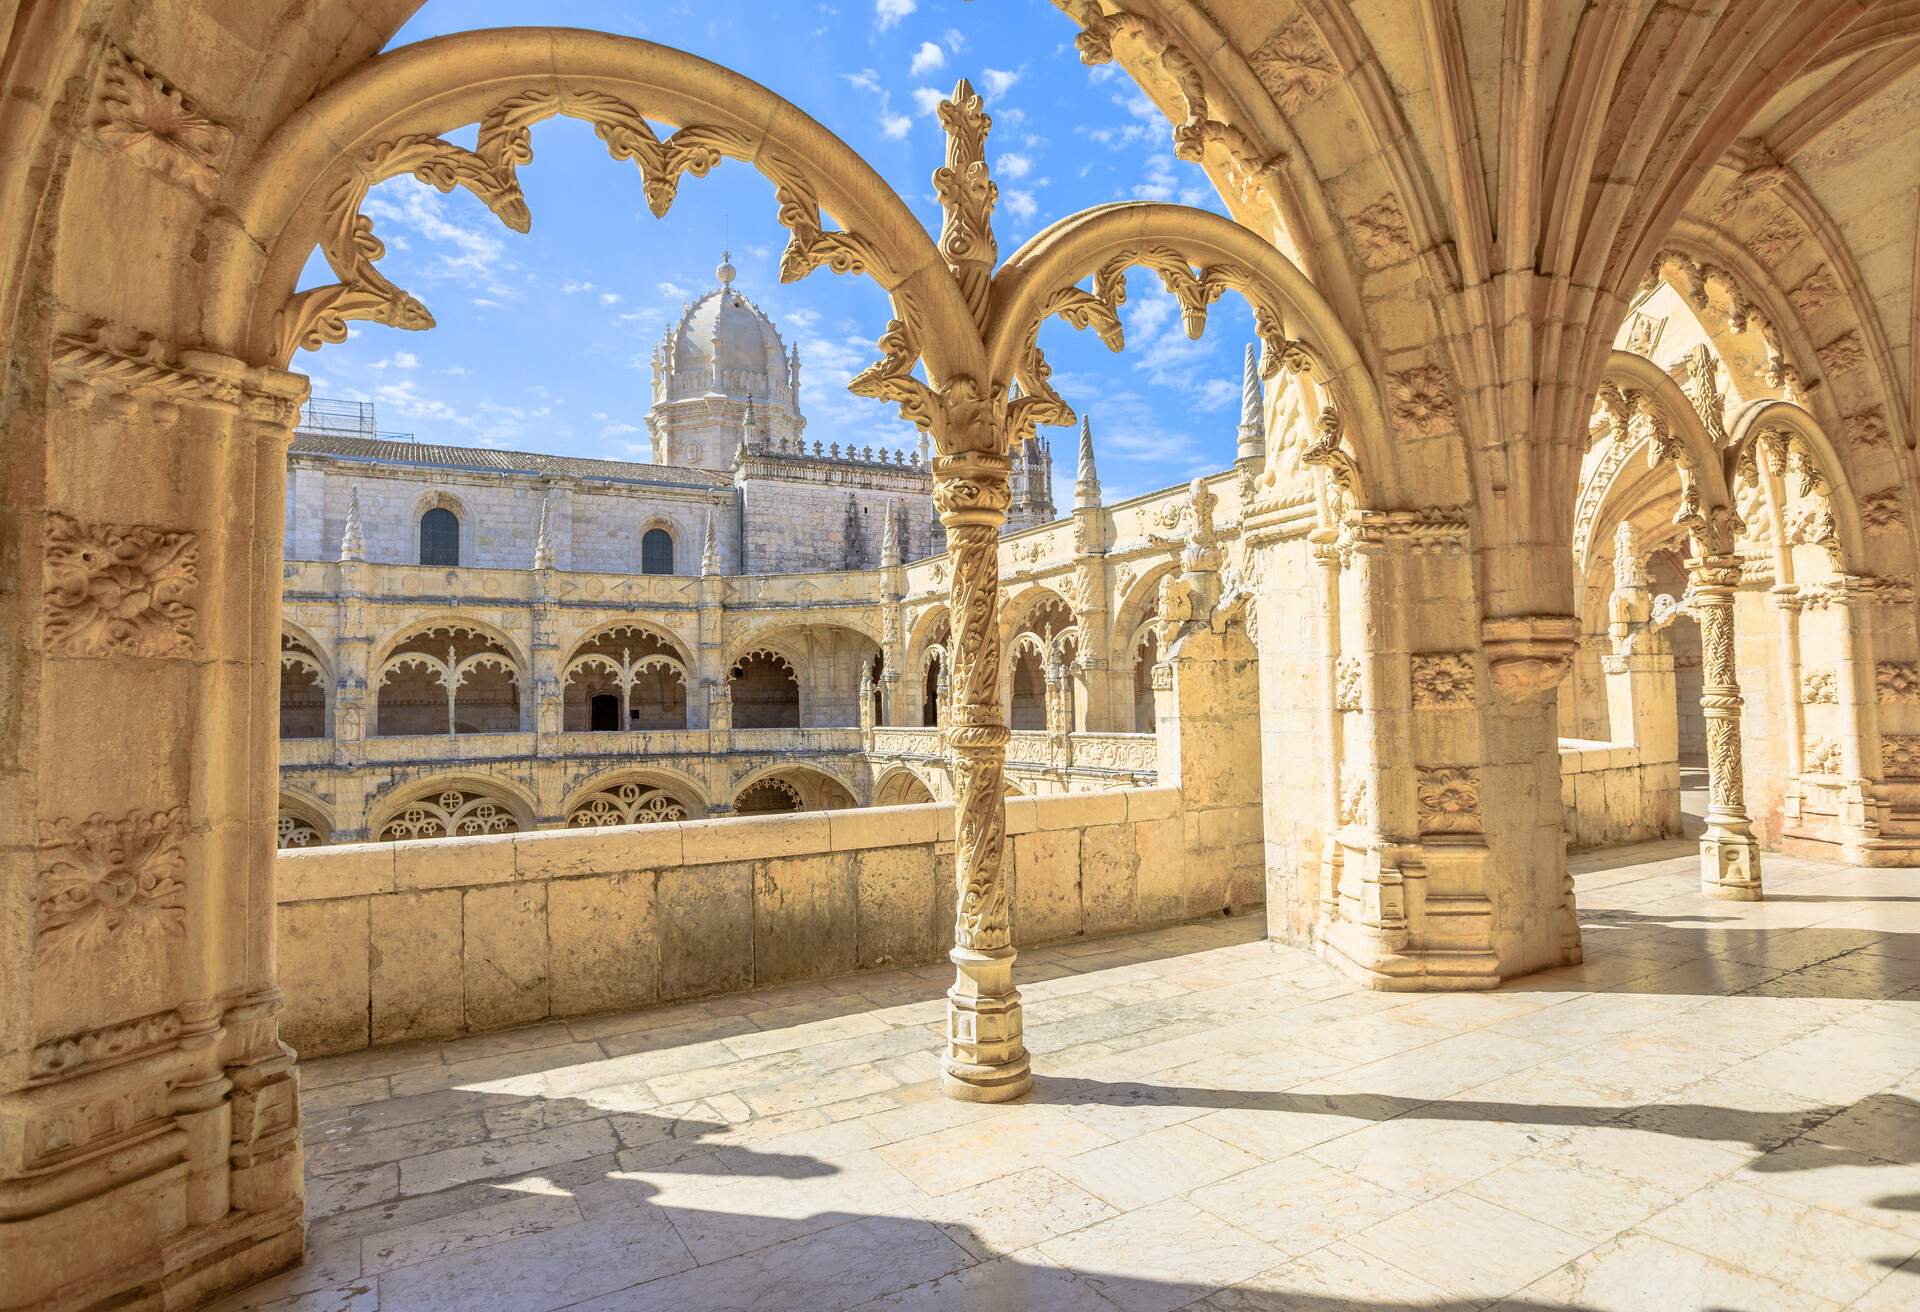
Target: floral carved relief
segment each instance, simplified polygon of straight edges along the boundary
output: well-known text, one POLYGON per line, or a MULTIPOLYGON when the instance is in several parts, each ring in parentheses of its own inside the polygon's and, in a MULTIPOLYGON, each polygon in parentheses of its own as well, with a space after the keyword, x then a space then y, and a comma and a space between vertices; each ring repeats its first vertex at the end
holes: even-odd
POLYGON ((1906 517, 1897 489, 1888 489, 1863 498, 1860 504, 1861 522, 1868 532, 1891 532, 1905 525, 1906 517))
POLYGON ((1758 259, 1770 266, 1778 265, 1807 239, 1807 235, 1799 220, 1788 210, 1780 209, 1775 211, 1746 243, 1758 259))
POLYGON ((1875 671, 1875 684, 1878 701, 1890 703, 1920 701, 1920 666, 1913 662, 1878 662, 1875 671))
POLYGON ((56 511, 48 516, 43 570, 44 644, 47 651, 58 656, 97 657, 116 654, 149 657, 176 657, 191 654, 194 608, 185 601, 197 584, 198 551, 195 534, 140 525, 86 524, 56 511))
POLYGON ((71 1074, 83 1068, 106 1065, 171 1043, 180 1036, 182 1025, 180 1013, 167 1011, 93 1031, 64 1037, 37 1045, 31 1053, 29 1073, 32 1078, 47 1078, 71 1074))
POLYGON ((1342 767, 1340 783, 1339 812, 1338 821, 1344 825, 1367 825, 1369 815, 1369 790, 1366 770, 1358 761, 1349 761, 1342 767))
POLYGON ((1910 734, 1882 734, 1882 762, 1884 775, 1889 778, 1920 778, 1920 735, 1910 734))
POLYGON ((218 169, 232 141, 232 132, 196 110, 175 88, 118 49, 109 47, 92 121, 95 137, 104 144, 121 150, 138 163, 186 185, 202 195, 213 194, 218 169))
POLYGON ((35 885, 35 947, 40 956, 76 955, 101 949, 130 934, 182 938, 186 932, 185 885, 178 877, 186 865, 180 846, 188 833, 184 806, 161 812, 135 812, 114 820, 97 812, 82 820, 63 818, 39 823, 40 868, 35 885))
POLYGON ((1361 664, 1358 658, 1342 657, 1336 661, 1335 690, 1335 707, 1341 711, 1356 711, 1360 709, 1361 664))
POLYGON ((1818 774, 1837 775, 1842 772, 1842 755, 1840 747, 1833 739, 1826 737, 1816 737, 1808 742, 1806 749, 1805 766, 1807 772, 1818 774))
POLYGON ((1810 670, 1803 673, 1801 683, 1801 700, 1804 705, 1832 705, 1837 703, 1837 678, 1835 672, 1828 670, 1810 670))
POLYGON ((1361 210, 1349 219, 1349 231, 1362 262, 1371 269, 1383 269, 1407 259, 1415 253, 1407 222, 1395 199, 1389 194, 1361 210))
POLYGON ((1332 59, 1322 50, 1305 20, 1296 20, 1273 34, 1250 54, 1248 63, 1283 112, 1289 116, 1297 114, 1319 95, 1339 73, 1332 59))
POLYGON ((1425 436, 1452 430, 1455 420, 1454 406, 1446 372, 1435 366, 1423 365, 1403 372, 1389 374, 1389 401, 1394 424, 1404 434, 1425 436))
POLYGON ((1479 772, 1475 767, 1451 767, 1421 768, 1417 788, 1418 821, 1420 832, 1436 834, 1478 833, 1482 830, 1481 810, 1481 789, 1479 772))
POLYGON ((1412 686, 1414 706, 1421 708, 1450 708, 1471 706, 1475 700, 1473 657, 1469 652, 1416 653, 1412 657, 1412 686))
POLYGON ((1824 369, 1832 373, 1847 372, 1858 368, 1865 360, 1865 349, 1857 331, 1852 331, 1817 348, 1816 353, 1824 369))
POLYGON ((1817 267, 1788 292, 1789 299, 1802 314, 1811 314, 1823 308, 1842 296, 1842 289, 1827 265, 1823 263, 1817 267))
POLYGON ((1850 447, 1855 453, 1863 453, 1884 448, 1887 444, 1889 435, 1884 412, 1877 406, 1846 416, 1843 421, 1844 431, 1850 447))

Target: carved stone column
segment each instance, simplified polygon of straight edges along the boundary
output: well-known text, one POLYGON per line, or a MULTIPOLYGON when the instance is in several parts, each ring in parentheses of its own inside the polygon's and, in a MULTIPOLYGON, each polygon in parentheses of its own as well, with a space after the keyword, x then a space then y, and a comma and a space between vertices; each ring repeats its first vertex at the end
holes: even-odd
POLYGON ((954 962, 957 977, 948 995, 948 1042, 942 1082, 950 1098, 997 1103, 1019 1097, 1031 1087, 1029 1060, 1024 1045, 1021 1007, 1012 972, 1015 956, 1010 925, 1010 892, 1005 873, 1004 757, 1008 735, 1001 704, 998 629, 998 534, 1010 501, 1008 457, 971 451, 934 460, 935 502, 947 532, 952 571, 950 611, 952 617, 953 695, 947 735, 955 784, 955 874, 957 886, 954 962))
POLYGON ((1745 807, 1740 716, 1743 701, 1738 683, 1735 657, 1734 596, 1740 577, 1740 560, 1730 554, 1691 558, 1688 563, 1695 611, 1701 630, 1703 661, 1702 707, 1708 756, 1710 792, 1706 831, 1701 840, 1702 889, 1708 896, 1729 900, 1760 900, 1762 894, 1760 854, 1745 807))

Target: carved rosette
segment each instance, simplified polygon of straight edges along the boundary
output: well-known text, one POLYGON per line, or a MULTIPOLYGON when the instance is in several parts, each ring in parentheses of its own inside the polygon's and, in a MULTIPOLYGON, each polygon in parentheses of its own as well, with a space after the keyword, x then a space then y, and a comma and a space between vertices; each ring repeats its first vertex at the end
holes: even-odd
POLYGON ((1881 743, 1883 774, 1890 779, 1911 779, 1920 778, 1920 734, 1883 734, 1881 743))
POLYGON ((1475 703, 1475 682, 1472 652, 1415 653, 1411 658, 1412 701, 1415 708, 1422 709, 1448 709, 1470 707, 1475 703))
POLYGON ((1420 769, 1417 790, 1418 823, 1421 834, 1468 834, 1482 832, 1480 778, 1478 769, 1463 765, 1420 769))
POLYGON ((161 812, 134 812, 113 820, 97 812, 82 820, 63 818, 39 822, 40 867, 35 888, 35 947, 41 957, 82 956, 120 945, 128 936, 184 937, 186 931, 185 884, 178 878, 186 863, 180 848, 188 832, 184 806, 161 812))
POLYGON ((92 121, 95 138, 103 144, 120 150, 136 162, 190 188, 205 197, 217 190, 218 170, 232 142, 232 132, 197 109, 180 91, 116 47, 108 47, 92 121))
POLYGON ((1875 684, 1878 700, 1883 703, 1903 703, 1920 701, 1920 666, 1913 662, 1878 662, 1875 671, 1875 684))
POLYGON ((186 600, 198 585, 196 535, 143 525, 87 524, 55 511, 47 516, 43 564, 44 646, 51 655, 86 657, 117 655, 167 658, 191 655, 193 649, 192 624, 196 611, 186 600))
POLYGON ((1003 761, 1008 735, 1001 704, 998 622, 998 532, 1010 503, 1010 458, 994 453, 970 452, 934 460, 934 497, 946 531, 953 571, 949 599, 953 638, 952 700, 947 738, 953 757, 956 790, 955 851, 958 887, 955 946, 982 951, 1011 946, 1007 890, 1002 868, 1005 833, 1003 761))

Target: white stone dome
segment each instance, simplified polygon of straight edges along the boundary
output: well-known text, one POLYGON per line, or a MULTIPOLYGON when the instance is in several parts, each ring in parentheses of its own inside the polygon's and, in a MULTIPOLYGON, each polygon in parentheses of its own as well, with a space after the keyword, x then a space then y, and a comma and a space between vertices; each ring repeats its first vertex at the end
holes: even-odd
POLYGON ((761 403, 786 400, 790 384, 787 351, 777 330, 766 314, 731 286, 736 272, 725 259, 716 271, 720 285, 689 304, 671 336, 672 398, 717 394, 739 398, 752 397, 761 403))

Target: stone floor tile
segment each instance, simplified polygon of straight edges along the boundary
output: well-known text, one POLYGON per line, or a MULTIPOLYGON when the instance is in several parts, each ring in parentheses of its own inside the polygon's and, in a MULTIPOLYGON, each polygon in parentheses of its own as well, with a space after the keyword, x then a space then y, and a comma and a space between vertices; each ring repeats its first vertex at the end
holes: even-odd
POLYGON ((1440 1103, 1430 1115, 1419 1110, 1308 1149, 1308 1155, 1329 1166, 1349 1172, 1414 1200, 1430 1197, 1467 1183, 1557 1142, 1536 1125, 1453 1118, 1440 1103))
POLYGON ((837 1070, 814 1072, 746 1092, 741 1095, 755 1115, 770 1115, 838 1102, 848 1098, 881 1092, 894 1086, 896 1081, 869 1062, 837 1070))
POLYGON ((1055 1238, 1038 1246, 1041 1254, 1071 1272, 1125 1312, 1169 1312, 1278 1264, 1279 1251, 1184 1199, 1171 1199, 1055 1238))
POLYGON ((1389 1312, 1464 1312, 1479 1305, 1479 1300, 1464 1301, 1348 1243, 1337 1242, 1188 1305, 1196 1312, 1389 1312))
POLYGON ((369 1276, 515 1238, 575 1224, 584 1219, 574 1199, 564 1194, 531 1194, 431 1221, 421 1222, 360 1237, 362 1273, 369 1276))
POLYGON ((1403 1101, 1371 1095, 1295 1090, 1251 1098, 1239 1107, 1209 1113, 1190 1121, 1194 1128, 1258 1156, 1272 1161, 1385 1122, 1409 1109, 1403 1101))
POLYGON ((1891 1161, 1920 1162, 1920 1098, 1890 1091, 1883 1091, 1869 1095, 1809 1131, 1808 1137, 1822 1143, 1854 1150, 1891 1161))
POLYGON ((1812 1206, 1840 1213, 1920 1240, 1920 1165, 1911 1160, 1896 1162, 1833 1146, 1810 1135, 1753 1160, 1735 1176, 1740 1183, 1812 1206))
POLYGON ((1920 1250, 1920 1240, 1731 1181, 1722 1181, 1702 1190, 1649 1219, 1640 1229, 1654 1236, 1710 1256, 1811 1295, 1846 1302, 1863 1295, 1888 1272, 1920 1250))
POLYGON ((1454 1296, 1487 1299, 1508 1295, 1591 1248, 1593 1242, 1533 1218, 1514 1208, 1503 1207, 1462 1190, 1421 1203, 1349 1236, 1348 1244, 1398 1266, 1417 1265, 1419 1277, 1454 1296))
POLYGON ((309 1170, 318 1177, 483 1142, 490 1137, 486 1121, 477 1111, 365 1132, 307 1143, 306 1155, 309 1170))
POLYGON ((1111 1136, 1080 1123, 1053 1106, 1009 1108, 987 1120, 972 1122, 894 1143, 878 1150, 879 1154, 927 1194, 937 1196, 968 1188, 1034 1165, 1042 1165, 1112 1142, 1111 1136))
POLYGON ((298 1308, 301 1295, 320 1295, 314 1306, 339 1308, 341 1312, 366 1312, 378 1304, 375 1300, 355 1309, 352 1299, 373 1292, 374 1281, 361 1278, 360 1242, 357 1236, 321 1238, 309 1234, 304 1260, 299 1266, 215 1302, 209 1312, 258 1312, 262 1309, 298 1308))
POLYGON ((838 1155, 829 1169, 782 1174, 777 1172, 679 1178, 676 1187, 664 1188, 651 1200, 664 1208, 690 1254, 704 1265, 872 1216, 915 1216, 920 1194, 909 1182, 870 1152, 838 1155))
POLYGON ((1115 1312, 1113 1305, 1072 1274, 1029 1252, 988 1261, 861 1305, 855 1312, 1074 1312, 1115 1312))
POLYGON ((1048 1168, 1034 1167, 967 1189, 920 1201, 919 1213, 943 1227, 950 1236, 979 1260, 1012 1254, 1046 1240, 1117 1215, 1116 1209, 1048 1168))
POLYGON ((311 1220, 366 1206, 396 1197, 399 1192, 399 1167, 392 1162, 358 1170, 353 1170, 326 1177, 310 1176, 307 1182, 307 1216, 311 1220))
MULTIPOLYGON (((813 1022, 781 1025, 732 1035, 723 1041, 738 1058, 749 1058, 879 1033, 886 1033, 891 1027, 868 1012, 855 1012, 813 1022)), ((750 1019, 759 1020, 758 1014, 750 1019)))
POLYGON ((547 1312, 690 1269, 694 1263, 662 1211, 638 1206, 555 1230, 530 1234, 386 1272, 377 1278, 382 1308, 418 1312, 547 1312))
POLYGON ((1088 1192, 1119 1209, 1134 1210, 1260 1165, 1260 1159, 1186 1125, 1174 1125, 1054 1162, 1053 1169, 1088 1192))
POLYGON ((578 1312, 792 1312, 843 1312, 862 1303, 933 1280, 972 1264, 966 1252, 931 1224, 917 1219, 868 1217, 662 1279, 657 1279, 576 1306, 578 1312))
POLYGON ((1555 1149, 1507 1165, 1463 1187, 1464 1192, 1595 1244, 1613 1239, 1672 1203, 1678 1194, 1592 1166, 1579 1165, 1555 1149))
POLYGON ((735 1060, 667 1074, 648 1080, 648 1086, 662 1104, 703 1098, 719 1092, 735 1092, 818 1073, 818 1067, 801 1053, 783 1052, 744 1060, 735 1060))
POLYGON ((400 1192, 410 1195, 428 1193, 462 1183, 527 1173, 551 1165, 575 1161, 613 1151, 617 1142, 611 1125, 604 1119, 581 1122, 513 1139, 492 1141, 411 1158, 400 1163, 400 1192))
POLYGON ((1883 1280, 1850 1306, 1850 1312, 1912 1312, 1913 1308, 1920 1307, 1920 1257, 1916 1257, 1887 1275, 1883 1280))
POLYGON ((211 1305, 207 1312, 330 1312, 378 1312, 381 1304, 374 1280, 358 1280, 343 1286, 312 1290, 268 1302, 251 1302, 229 1298, 211 1305))
POLYGON ((1260 1166, 1190 1192, 1189 1200, 1289 1255, 1300 1256, 1336 1241, 1413 1205, 1411 1199, 1301 1155, 1260 1166))
POLYGON ((306 1085, 306 1067, 302 1064, 301 1110, 309 1126, 324 1117, 375 1103, 388 1097, 389 1085, 387 1075, 377 1075, 311 1088, 306 1085))
POLYGON ((1632 1233, 1581 1256, 1530 1285, 1513 1298, 1493 1304, 1490 1312, 1545 1312, 1549 1309, 1592 1309, 1596 1312, 1832 1312, 1842 1304, 1798 1291, 1691 1250, 1639 1233, 1632 1233))
POLYGON ((570 1028, 578 1039, 596 1039, 608 1057, 615 1057, 682 1048, 698 1043, 717 1042, 742 1034, 762 1032, 745 1016, 713 1016, 700 1009, 692 1012, 679 1022, 599 1034, 594 1034, 594 1027, 570 1021, 570 1028))

